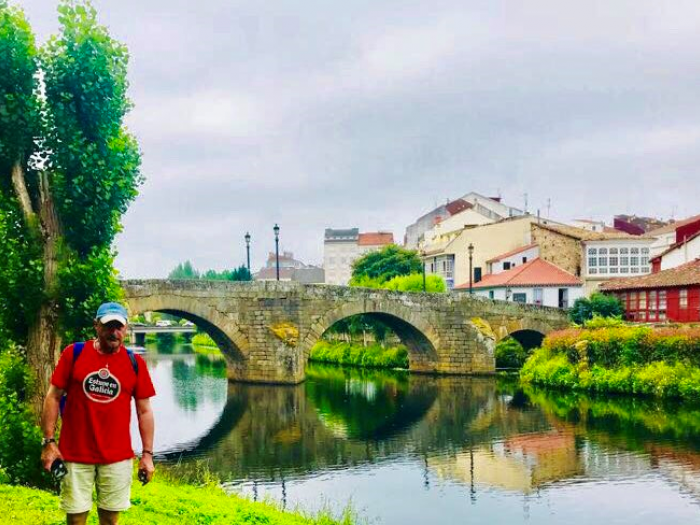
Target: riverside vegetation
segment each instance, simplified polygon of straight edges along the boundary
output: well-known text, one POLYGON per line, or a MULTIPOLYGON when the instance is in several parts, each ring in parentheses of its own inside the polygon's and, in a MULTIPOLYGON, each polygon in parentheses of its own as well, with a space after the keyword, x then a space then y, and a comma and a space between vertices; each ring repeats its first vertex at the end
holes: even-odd
POLYGON ((377 343, 373 343, 366 346, 352 342, 319 340, 311 350, 309 360, 315 362, 370 368, 395 368, 408 369, 408 352, 404 345, 385 347, 377 343))
POLYGON ((607 321, 595 319, 584 328, 574 328, 552 333, 544 340, 542 348, 536 350, 523 366, 520 377, 523 382, 558 388, 605 393, 634 394, 669 398, 700 399, 700 327, 674 327, 654 328, 647 326, 629 326, 618 320, 607 321))

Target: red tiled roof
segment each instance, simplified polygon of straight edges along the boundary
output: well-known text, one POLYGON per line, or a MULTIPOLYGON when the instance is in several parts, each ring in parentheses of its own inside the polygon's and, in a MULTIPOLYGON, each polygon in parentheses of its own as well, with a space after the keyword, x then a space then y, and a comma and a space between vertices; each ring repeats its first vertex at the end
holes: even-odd
POLYGON ((519 247, 515 249, 490 259, 485 262, 489 263, 495 262, 512 256, 522 252, 533 248, 537 246, 536 242, 526 246, 519 247))
POLYGON ((451 216, 459 213, 465 210, 473 207, 473 204, 464 200, 460 198, 453 201, 447 203, 445 207, 447 211, 451 216))
POLYGON ((647 235, 652 236, 657 236, 673 232, 678 228, 697 221, 700 220, 700 215, 696 215, 679 221, 673 222, 662 227, 647 232, 647 235))
POLYGON ((603 283, 599 288, 604 291, 626 290, 682 286, 695 285, 700 285, 700 258, 674 268, 663 270, 659 272, 638 277, 633 277, 616 279, 603 283))
MULTIPOLYGON (((473 288, 523 287, 528 286, 578 286, 582 285, 582 281, 572 274, 550 263, 539 258, 537 258, 524 264, 500 273, 487 275, 479 282, 473 284, 473 288)), ((456 288, 463 289, 469 287, 468 283, 456 286, 456 288)))
POLYGON ((377 246, 384 245, 393 244, 394 242, 393 234, 389 232, 368 232, 366 233, 360 233, 358 239, 358 245, 363 246, 377 246))

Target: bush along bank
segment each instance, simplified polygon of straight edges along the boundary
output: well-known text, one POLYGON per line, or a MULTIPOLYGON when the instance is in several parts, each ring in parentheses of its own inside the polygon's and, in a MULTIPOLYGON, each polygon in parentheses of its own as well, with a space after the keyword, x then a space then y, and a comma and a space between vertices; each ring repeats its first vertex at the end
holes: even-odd
POLYGON ((646 326, 623 326, 594 329, 571 329, 553 333, 546 338, 541 349, 536 350, 524 365, 520 375, 522 382, 552 387, 606 393, 632 394, 700 400, 700 329, 687 327, 669 328, 653 328, 646 326))
POLYGON ((322 340, 315 344, 310 353, 309 360, 315 362, 370 368, 408 368, 408 353, 406 347, 402 345, 385 348, 376 343, 366 346, 345 342, 330 342, 322 340))

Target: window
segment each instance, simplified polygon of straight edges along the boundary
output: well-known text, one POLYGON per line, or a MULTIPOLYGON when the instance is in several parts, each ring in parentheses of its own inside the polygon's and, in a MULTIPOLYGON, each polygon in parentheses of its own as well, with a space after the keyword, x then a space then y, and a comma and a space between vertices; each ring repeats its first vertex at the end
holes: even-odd
POLYGON ((679 294, 679 308, 683 309, 687 309, 688 305, 688 290, 686 289, 680 289, 679 294))
POLYGON ((505 271, 510 269, 511 267, 511 263, 509 262, 504 262, 503 265, 503 270, 505 271))
POLYGON ((588 255, 597 255, 597 249, 595 248, 588 248, 588 255))
POLYGON ((478 283, 479 282, 482 280, 482 268, 480 267, 475 267, 474 270, 474 282, 478 283))
POLYGON ((658 298, 659 296, 659 310, 661 311, 665 311, 666 309, 666 299, 667 295, 665 290, 661 290, 663 291, 659 291, 658 298))
POLYGON ((629 306, 629 310, 632 311, 636 311, 637 309, 637 292, 631 292, 630 295, 629 306))
POLYGON ((609 258, 609 265, 612 266, 618 266, 618 257, 616 256, 612 256, 610 257, 609 258))
POLYGON ((607 255, 608 251, 607 248, 600 248, 598 251, 599 255, 607 255))
POLYGON ((494 299, 494 292, 495 291, 491 290, 489 292, 489 299, 494 299))
POLYGON ((621 269, 620 267, 620 273, 623 274, 629 273, 629 271, 630 269, 626 267, 622 267, 621 269))
POLYGON ((634 247, 630 249, 630 253, 633 254, 639 254, 640 252, 639 248, 635 247, 634 247))
POLYGON ((621 256, 620 259, 620 265, 623 266, 628 266, 629 264, 629 257, 627 256, 621 256))
POLYGON ((620 247, 620 252, 618 252, 622 255, 627 255, 629 253, 629 249, 625 247, 621 248, 620 247))
POLYGON ((638 267, 633 267, 629 270, 631 270, 631 273, 639 273, 639 271, 640 271, 638 267))
POLYGON ((630 259, 630 264, 633 266, 638 266, 639 264, 639 257, 637 256, 632 256, 630 259))
POLYGON ((598 272, 597 268, 593 268, 589 269, 589 274, 597 274, 598 272))
POLYGON ((642 248, 641 251, 642 254, 647 255, 650 253, 650 252, 649 248, 642 248))
POLYGON ((528 260, 527 257, 522 257, 522 262, 524 265, 527 261, 528 260))
POLYGON ((649 258, 648 256, 645 256, 641 257, 641 265, 644 266, 648 265, 649 263, 649 258))
POLYGON ((606 267, 602 267, 604 268, 600 268, 599 271, 600 274, 607 274, 608 272, 608 268, 606 267))
POLYGON ((607 257, 599 257, 598 260, 598 265, 601 266, 606 266, 608 265, 608 261, 607 257))
POLYGON ((617 255, 618 253, 618 248, 617 248, 614 247, 609 249, 609 254, 612 255, 617 255))
POLYGON ((533 293, 533 301, 535 305, 542 305, 543 303, 543 289, 541 288, 534 288, 533 293))
POLYGON ((527 297, 526 293, 514 293, 513 296, 513 301, 515 302, 522 303, 526 303, 527 301, 527 297))
POLYGON ((647 295, 646 291, 642 291, 644 292, 639 292, 639 310, 646 310, 647 308, 647 295))
POLYGON ((589 267, 596 267, 597 265, 597 258, 593 258, 589 259, 589 267))

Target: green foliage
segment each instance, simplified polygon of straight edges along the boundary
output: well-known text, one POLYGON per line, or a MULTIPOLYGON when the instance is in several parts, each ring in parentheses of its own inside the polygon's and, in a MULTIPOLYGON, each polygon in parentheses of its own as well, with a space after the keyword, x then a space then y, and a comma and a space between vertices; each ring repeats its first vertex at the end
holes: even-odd
MULTIPOLYGON (((352 279, 350 285, 354 287, 360 287, 382 289, 405 292, 423 292, 423 278, 422 273, 414 273, 409 275, 399 276, 383 281, 377 278, 371 278, 367 276, 363 276, 357 279, 352 279)), ((446 291, 446 285, 444 279, 438 275, 426 275, 426 292, 431 293, 442 293, 446 291)))
POLYGON ((583 322, 584 327, 588 329, 613 328, 620 327, 624 325, 624 321, 619 316, 611 317, 603 317, 596 313, 594 313, 591 319, 587 320, 583 322))
POLYGON ((112 240, 120 228, 120 218, 137 194, 137 188, 142 181, 139 150, 135 140, 125 129, 124 119, 131 106, 126 96, 128 55, 125 47, 111 38, 105 28, 97 23, 96 12, 89 3, 64 0, 58 6, 60 33, 50 38, 44 48, 36 49, 33 34, 22 12, 0 0, 0 123, 0 303, 14 305, 0 314, 0 335, 25 346, 29 327, 36 319, 41 305, 49 300, 57 304, 61 335, 69 340, 83 339, 89 333, 95 309, 100 302, 119 299, 119 289, 113 270, 112 240), (47 199, 39 199, 39 170, 44 173, 48 194, 55 207, 60 231, 46 230, 58 236, 58 280, 44 284, 44 242, 37 216, 45 220, 47 199), (12 165, 18 166, 30 197, 34 215, 27 217, 20 207, 16 188, 9 183, 12 165))
POLYGON ((496 368, 521 368, 529 356, 529 352, 523 348, 521 344, 515 339, 511 337, 507 337, 497 343, 495 348, 496 368))
POLYGON ((198 271, 194 268, 191 262, 188 260, 183 263, 179 263, 168 275, 168 279, 177 280, 186 280, 199 279, 200 275, 198 271))
POLYGON ((32 377, 22 354, 13 347, 9 347, 0 351, 0 429, 0 470, 10 483, 49 487, 51 483, 49 476, 43 470, 39 462, 41 451, 41 430, 37 427, 29 405, 29 396, 32 389, 32 377))
MULTIPOLYGON (((132 489, 132 507, 120 515, 119 523, 125 525, 165 525, 196 524, 219 525, 239 524, 244 525, 351 525, 354 521, 348 511, 338 521, 325 512, 313 517, 298 512, 286 512, 269 503, 257 503, 235 495, 229 495, 222 489, 212 484, 193 486, 162 479, 157 473, 155 479, 145 487, 135 482, 132 489)), ((53 525, 65 522, 65 514, 59 510, 59 497, 40 490, 0 485, 0 515, 11 522, 36 525, 53 525)), ((97 524, 97 513, 92 511, 88 523, 97 524)))
POLYGON ((422 272, 422 263, 416 251, 403 249, 393 244, 385 247, 377 251, 372 251, 359 258, 353 262, 351 285, 358 283, 363 278, 375 279, 382 283, 396 277, 422 272))
POLYGON ((523 381, 547 386, 586 390, 597 392, 625 393, 700 400, 700 329, 695 328, 673 329, 655 329, 637 326, 617 326, 610 328, 588 329, 571 329, 553 333, 545 339, 543 346, 530 357, 521 370, 521 377, 523 381))
POLYGON ((195 269, 189 260, 180 264, 168 274, 168 279, 179 280, 177 279, 186 280, 200 279, 211 280, 246 281, 252 281, 252 276, 246 266, 242 265, 232 270, 224 270, 220 272, 211 269, 201 273, 195 269))
POLYGON ((315 344, 310 353, 309 361, 373 368, 408 368, 408 351, 403 345, 391 348, 385 348, 378 344, 365 346, 343 342, 329 342, 321 340, 315 344))
POLYGON ((592 294, 589 298, 578 298, 575 302, 569 313, 571 321, 581 326, 586 321, 593 318, 596 315, 606 318, 611 317, 616 317, 621 318, 624 313, 624 307, 617 297, 596 292, 592 294))
POLYGON ((46 148, 50 152, 48 166, 52 174, 51 186, 68 243, 82 258, 96 247, 108 249, 120 227, 120 219, 137 193, 137 187, 142 181, 140 170, 140 155, 136 141, 125 129, 123 121, 132 103, 126 98, 128 55, 126 47, 109 36, 106 28, 98 24, 95 10, 90 4, 65 1, 58 6, 60 34, 51 38, 41 52, 40 59, 46 90, 46 148))

